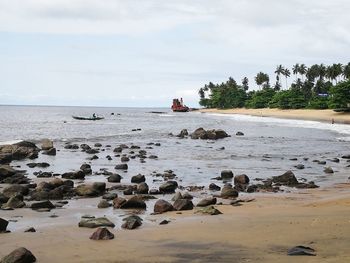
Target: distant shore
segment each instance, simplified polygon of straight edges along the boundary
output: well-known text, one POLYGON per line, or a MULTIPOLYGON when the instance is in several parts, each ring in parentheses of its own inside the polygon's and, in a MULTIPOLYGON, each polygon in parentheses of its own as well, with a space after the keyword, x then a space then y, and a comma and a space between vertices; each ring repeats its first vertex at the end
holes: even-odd
POLYGON ((236 108, 234 109, 200 109, 200 112, 209 113, 232 114, 238 114, 255 116, 268 117, 273 117, 287 119, 295 119, 317 121, 326 122, 330 123, 335 122, 333 123, 350 124, 350 113, 338 113, 331 110, 317 110, 305 109, 291 110, 269 109, 271 108, 257 109, 236 108))

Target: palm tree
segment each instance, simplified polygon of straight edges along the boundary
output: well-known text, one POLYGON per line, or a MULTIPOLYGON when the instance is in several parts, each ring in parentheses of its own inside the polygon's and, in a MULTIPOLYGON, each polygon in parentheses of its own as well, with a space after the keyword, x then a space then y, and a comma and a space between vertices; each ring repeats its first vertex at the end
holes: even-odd
POLYGON ((350 61, 348 64, 343 66, 343 72, 342 74, 345 79, 350 80, 350 61))
POLYGON ((333 66, 332 66, 334 69, 334 75, 336 83, 336 85, 338 80, 337 78, 342 75, 343 71, 343 67, 342 64, 338 63, 339 64, 333 64, 333 66))
MULTIPOLYGON (((276 78, 277 82, 280 84, 279 82, 281 73, 283 76, 284 68, 282 65, 278 65, 274 73, 277 75, 276 78)), ((278 85, 279 87, 282 85, 278 85)))
POLYGON ((265 84, 267 87, 269 83, 269 78, 268 74, 262 72, 258 72, 255 78, 256 85, 257 84, 259 87, 260 90, 262 84, 265 84))
POLYGON ((300 64, 299 69, 299 73, 302 77, 302 81, 304 81, 304 76, 307 72, 307 66, 306 68, 305 64, 300 64))
POLYGON ((283 73, 281 74, 285 76, 286 80, 286 89, 288 89, 288 84, 287 80, 289 76, 290 78, 290 70, 286 68, 287 69, 284 69, 283 73))
POLYGON ((299 71, 300 71, 300 67, 298 63, 297 63, 293 66, 292 71, 293 73, 296 77, 296 82, 298 78, 297 79, 298 75, 299 71))
POLYGON ((249 81, 247 77, 244 77, 242 80, 242 85, 244 90, 247 91, 249 88, 249 81))
POLYGON ((324 82, 323 81, 323 80, 326 75, 327 68, 324 64, 320 64, 318 67, 318 73, 320 81, 324 82))
POLYGON ((198 92, 198 93, 200 97, 200 99, 204 99, 205 97, 205 92, 203 88, 200 88, 198 92))

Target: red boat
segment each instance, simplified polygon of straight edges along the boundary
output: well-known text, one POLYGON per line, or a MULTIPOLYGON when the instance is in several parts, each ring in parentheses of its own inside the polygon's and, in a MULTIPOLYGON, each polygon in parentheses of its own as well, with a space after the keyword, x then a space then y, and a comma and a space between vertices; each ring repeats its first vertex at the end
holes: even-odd
POLYGON ((189 107, 187 107, 187 106, 183 104, 183 100, 182 97, 179 101, 179 99, 173 99, 173 104, 171 108, 172 108, 173 112, 187 112, 189 111, 189 107))

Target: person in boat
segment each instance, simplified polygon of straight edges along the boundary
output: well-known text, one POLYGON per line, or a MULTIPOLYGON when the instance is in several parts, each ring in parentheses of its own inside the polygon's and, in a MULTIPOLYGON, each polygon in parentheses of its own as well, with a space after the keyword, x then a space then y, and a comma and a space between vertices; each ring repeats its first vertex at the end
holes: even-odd
POLYGON ((92 116, 94 117, 92 118, 96 118, 96 114, 94 112, 92 116))

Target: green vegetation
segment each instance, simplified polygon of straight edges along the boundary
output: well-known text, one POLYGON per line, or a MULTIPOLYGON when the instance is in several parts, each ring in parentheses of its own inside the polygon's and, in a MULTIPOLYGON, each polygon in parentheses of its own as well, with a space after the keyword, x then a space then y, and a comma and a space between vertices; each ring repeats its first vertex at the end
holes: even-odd
POLYGON ((272 87, 270 84, 270 76, 263 72, 258 72, 254 79, 259 89, 255 90, 249 91, 249 81, 247 77, 243 78, 241 84, 238 84, 231 76, 228 81, 220 84, 213 84, 212 82, 199 89, 200 105, 209 108, 238 108, 242 107, 251 108, 262 108, 299 109, 303 108, 318 109, 324 109, 345 108, 349 107, 350 99, 350 62, 347 65, 335 64, 328 66, 321 64, 317 64, 307 67, 303 64, 295 64, 291 70, 295 78, 292 84, 288 87, 288 79, 291 75, 291 71, 279 64, 274 72, 276 75, 276 82, 272 87), (281 77, 285 77, 285 86, 281 82, 281 77))

